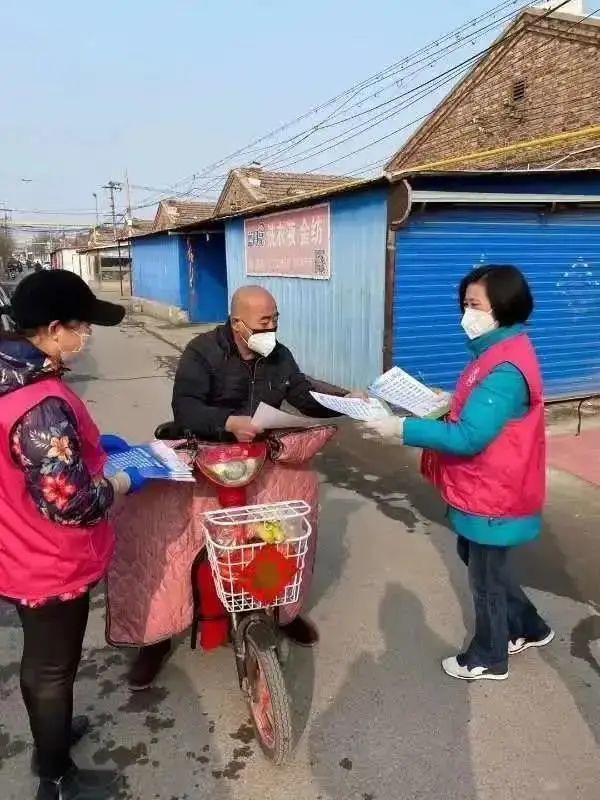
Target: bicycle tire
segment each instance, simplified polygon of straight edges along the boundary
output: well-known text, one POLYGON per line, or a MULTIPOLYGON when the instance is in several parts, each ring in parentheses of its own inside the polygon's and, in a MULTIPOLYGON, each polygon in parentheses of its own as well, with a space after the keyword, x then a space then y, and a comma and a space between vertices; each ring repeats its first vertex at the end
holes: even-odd
POLYGON ((274 765, 281 766, 289 757, 293 748, 293 732, 287 690, 281 666, 277 657, 276 652, 272 649, 261 649, 254 639, 251 630, 245 633, 246 657, 246 662, 248 670, 249 690, 248 700, 251 718, 255 729, 257 739, 264 754, 274 765), (252 659, 257 663, 268 692, 272 712, 271 719, 272 737, 267 738, 261 727, 261 722, 257 717, 256 709, 252 699, 256 686, 252 685, 253 678, 252 659))

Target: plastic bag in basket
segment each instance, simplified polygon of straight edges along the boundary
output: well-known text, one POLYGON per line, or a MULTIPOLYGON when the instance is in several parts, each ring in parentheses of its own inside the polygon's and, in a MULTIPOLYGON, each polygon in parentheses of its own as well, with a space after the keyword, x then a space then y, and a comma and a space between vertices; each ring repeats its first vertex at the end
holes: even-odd
POLYGON ((244 544, 249 541, 248 526, 244 524, 227 526, 215 525, 211 526, 211 535, 214 541, 222 547, 231 547, 244 544))
POLYGON ((302 522, 298 519, 291 520, 275 520, 259 522, 227 528, 219 529, 216 539, 221 546, 236 548, 231 550, 217 550, 217 571, 222 580, 224 590, 229 593, 238 594, 244 590, 242 576, 258 556, 267 548, 274 550, 284 559, 292 559, 293 565, 302 543, 291 541, 302 535, 302 522), (225 541, 221 531, 227 531, 227 541, 225 541))

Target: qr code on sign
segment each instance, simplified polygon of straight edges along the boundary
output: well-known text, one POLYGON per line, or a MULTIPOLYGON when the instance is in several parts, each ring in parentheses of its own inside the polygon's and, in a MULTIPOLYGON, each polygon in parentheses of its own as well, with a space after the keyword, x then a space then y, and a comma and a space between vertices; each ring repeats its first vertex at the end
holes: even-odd
POLYGON ((318 249, 314 251, 314 269, 315 275, 319 276, 328 275, 328 263, 326 251, 323 249, 318 249))

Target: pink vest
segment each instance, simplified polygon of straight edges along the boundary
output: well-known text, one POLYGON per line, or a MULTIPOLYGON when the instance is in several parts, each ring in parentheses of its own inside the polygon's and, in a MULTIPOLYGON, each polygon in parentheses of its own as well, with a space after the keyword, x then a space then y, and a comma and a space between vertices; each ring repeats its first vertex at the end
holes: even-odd
POLYGON ((81 399, 57 378, 49 378, 19 389, 0 399, 0 596, 34 601, 67 593, 98 581, 106 572, 114 547, 114 533, 108 520, 88 528, 64 525, 47 520, 39 511, 27 490, 24 473, 15 463, 10 452, 10 438, 14 426, 24 414, 49 397, 59 397, 70 406, 76 419, 81 442, 83 460, 92 476, 101 476, 106 457, 100 445, 100 434, 81 399))
POLYGON ((519 369, 527 381, 530 395, 530 410, 523 418, 511 421, 494 441, 481 453, 473 457, 460 457, 424 450, 422 461, 422 472, 440 491, 447 504, 466 513, 495 518, 530 516, 540 512, 545 498, 545 431, 542 377, 536 355, 528 335, 522 334, 494 345, 466 368, 459 380, 453 399, 449 419, 450 423, 457 422, 470 394, 495 368, 504 363, 511 363, 519 369))

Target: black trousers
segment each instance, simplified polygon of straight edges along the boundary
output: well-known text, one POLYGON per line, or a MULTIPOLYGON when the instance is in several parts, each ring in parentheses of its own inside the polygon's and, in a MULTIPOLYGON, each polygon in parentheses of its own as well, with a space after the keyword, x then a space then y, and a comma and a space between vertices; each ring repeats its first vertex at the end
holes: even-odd
POLYGON ((44 778, 57 779, 63 776, 70 766, 70 751, 73 708, 73 687, 82 652, 82 644, 88 620, 90 597, 86 594, 72 601, 52 603, 35 608, 16 606, 24 634, 24 644, 20 678, 22 695, 28 714, 35 747, 38 755, 40 776, 44 778))
POLYGON ((468 665, 506 669, 508 662, 508 641, 522 637, 536 639, 544 638, 550 632, 550 628, 542 618, 513 575, 509 562, 510 548, 478 544, 459 536, 457 548, 459 556, 468 568, 469 580, 475 611, 475 634, 465 654, 468 665))

